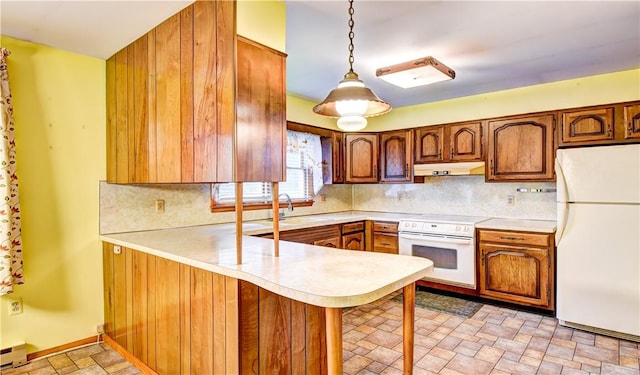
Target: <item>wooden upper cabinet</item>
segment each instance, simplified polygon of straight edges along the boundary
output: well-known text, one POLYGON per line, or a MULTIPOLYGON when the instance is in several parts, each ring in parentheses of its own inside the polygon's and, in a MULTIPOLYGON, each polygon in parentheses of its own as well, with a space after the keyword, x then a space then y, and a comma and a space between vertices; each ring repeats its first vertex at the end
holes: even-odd
POLYGON ((415 162, 420 163, 482 160, 483 156, 482 151, 482 129, 481 122, 475 122, 461 123, 424 127, 416 129, 415 162))
POLYGON ((332 137, 332 167, 333 183, 344 183, 344 171, 345 167, 344 158, 344 137, 343 133, 339 132, 333 132, 332 137))
POLYGON ((348 133, 344 135, 345 151, 345 183, 359 183, 378 182, 378 134, 371 134, 348 133))
POLYGON ((233 135, 235 127, 235 61, 230 57, 235 56, 235 2, 203 2, 194 3, 168 19, 107 60, 106 68, 107 128, 107 181, 114 183, 169 183, 233 181, 233 135))
POLYGON ((413 134, 411 130, 401 130, 397 131, 385 132, 380 134, 380 182, 412 182, 412 144, 413 134))
POLYGON ((236 181, 283 181, 285 177, 286 111, 286 55, 263 45, 239 36, 237 42, 237 78, 236 147, 236 181))
POLYGON ((465 161, 482 160, 482 127, 480 122, 470 122, 472 123, 453 124, 448 126, 448 139, 449 151, 448 158, 452 161, 465 161))
POLYGON ((569 111, 565 111, 561 113, 562 118, 560 134, 561 135, 559 143, 562 145, 579 142, 581 143, 595 141, 602 141, 613 140, 615 136, 614 121, 614 107, 604 107, 602 108, 588 109, 569 111))
POLYGON ((434 126, 430 127, 426 127, 415 129, 416 144, 415 151, 416 149, 415 160, 416 163, 439 162, 444 160, 443 150, 444 148, 444 126, 434 126))
POLYGON ((624 106, 624 125, 625 127, 624 138, 628 140, 640 140, 640 104, 633 104, 624 106))
POLYGON ((554 158, 554 128, 555 116, 551 114, 540 114, 536 115, 521 116, 488 121, 488 137, 487 166, 486 181, 553 181, 555 178, 553 166, 554 158))

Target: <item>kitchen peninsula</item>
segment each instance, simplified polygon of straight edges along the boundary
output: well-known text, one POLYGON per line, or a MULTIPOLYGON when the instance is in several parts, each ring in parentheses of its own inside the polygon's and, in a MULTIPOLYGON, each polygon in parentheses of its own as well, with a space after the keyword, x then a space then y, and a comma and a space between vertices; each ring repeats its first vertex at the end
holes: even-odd
POLYGON ((236 264, 235 234, 227 224, 102 235, 100 239, 104 242, 105 320, 106 341, 123 349, 138 362, 158 373, 273 373, 342 374, 342 308, 366 304, 399 289, 404 290, 403 323, 405 373, 411 373, 413 360, 414 282, 427 275, 433 266, 430 260, 412 257, 366 252, 337 250, 316 246, 280 241, 280 257, 273 257, 274 245, 271 239, 243 236, 243 263, 236 264))

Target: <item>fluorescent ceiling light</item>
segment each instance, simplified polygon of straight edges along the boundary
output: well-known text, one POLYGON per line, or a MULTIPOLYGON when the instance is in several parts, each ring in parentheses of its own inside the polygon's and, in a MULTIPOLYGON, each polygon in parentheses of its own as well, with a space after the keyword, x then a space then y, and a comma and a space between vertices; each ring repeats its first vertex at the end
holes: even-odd
POLYGON ((376 76, 394 85, 404 88, 408 88, 420 86, 455 78, 455 72, 451 69, 433 57, 426 57, 382 68, 376 69, 376 76))

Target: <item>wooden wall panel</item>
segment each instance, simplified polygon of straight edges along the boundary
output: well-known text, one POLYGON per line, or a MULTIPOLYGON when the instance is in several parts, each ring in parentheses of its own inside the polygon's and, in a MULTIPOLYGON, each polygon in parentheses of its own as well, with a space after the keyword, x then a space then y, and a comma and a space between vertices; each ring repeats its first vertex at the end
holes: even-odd
POLYGON ((116 89, 116 59, 115 55, 106 60, 106 111, 107 132, 106 137, 107 181, 111 183, 116 182, 117 150, 117 142, 116 89))
POLYGON ((199 1, 193 4, 194 11, 193 30, 194 51, 193 60, 193 99, 194 125, 193 134, 194 138, 193 153, 198 156, 194 159, 194 178, 199 181, 216 181, 216 171, 215 166, 218 162, 217 155, 217 116, 218 104, 216 98, 217 86, 216 82, 217 76, 217 65, 216 52, 217 32, 215 22, 210 21, 216 19, 216 6, 214 2, 199 1))
POLYGON ((262 288, 259 293, 259 358, 260 362, 258 371, 262 374, 287 374, 291 373, 291 327, 290 323, 291 315, 291 300, 273 293, 262 288), (262 317, 269 317, 267 320, 262 317))
POLYGON ((200 374, 205 375, 214 373, 213 368, 213 359, 214 355, 208 350, 204 350, 204 348, 213 348, 213 277, 212 273, 195 268, 190 268, 191 276, 190 292, 191 332, 190 354, 191 358, 191 372, 194 374, 200 374))
POLYGON ((128 157, 129 153, 128 148, 128 97, 128 83, 127 85, 128 73, 127 67, 128 59, 128 49, 126 48, 115 54, 115 92, 116 90, 115 104, 116 142, 117 146, 115 168, 116 175, 115 182, 120 183, 128 183, 128 157))
POLYGON ((181 57, 180 50, 180 13, 165 21, 156 28, 155 64, 156 78, 156 131, 157 149, 163 151, 157 154, 156 163, 158 182, 181 182, 181 159, 180 148, 181 138, 181 80, 180 61, 181 57))
POLYGON ((148 256, 144 253, 136 251, 129 251, 133 253, 133 290, 133 316, 131 325, 132 331, 132 349, 130 350, 135 357, 140 359, 143 363, 148 363, 148 330, 149 326, 148 313, 148 292, 149 288, 148 279, 148 256))
POLYGON ((103 243, 103 277, 104 299, 104 329, 106 334, 115 339, 115 308, 114 281, 113 277, 114 273, 113 266, 113 245, 107 243, 103 243))
POLYGON ((149 124, 148 145, 148 158, 149 162, 148 171, 148 182, 157 182, 158 178, 157 173, 157 132, 156 128, 157 120, 157 112, 156 71, 156 31, 154 29, 147 33, 147 58, 148 80, 148 89, 147 93, 148 103, 148 120, 149 124))
POLYGON ((134 44, 131 44, 126 47, 127 51, 127 60, 126 64, 127 68, 127 76, 126 80, 127 84, 127 94, 126 98, 127 102, 126 108, 127 124, 127 148, 128 154, 127 159, 128 163, 127 168, 127 182, 131 182, 135 181, 136 163, 136 158, 135 135, 137 124, 135 124, 135 108, 134 73, 135 69, 134 62, 134 44))
POLYGON ((132 128, 133 146, 134 156, 131 160, 130 167, 134 173, 132 181, 140 183, 148 181, 149 157, 149 146, 148 95, 148 39, 146 34, 132 44, 132 69, 133 73, 132 82, 132 107, 134 111, 130 131, 132 128))
POLYGON ((179 346, 181 341, 180 332, 180 264, 163 258, 157 258, 156 263, 156 271, 155 288, 157 289, 156 302, 156 355, 157 371, 162 374, 176 374, 180 373, 180 360, 181 352, 179 346))
POLYGON ((122 254, 113 254, 113 246, 106 243, 103 247, 105 294, 105 314, 106 334, 136 358, 160 374, 271 374, 275 373, 294 374, 327 374, 327 361, 324 309, 288 299, 249 283, 122 247, 122 254))
POLYGON ((216 100, 218 104, 217 117, 217 146, 216 181, 223 182, 234 181, 236 161, 230 162, 230 155, 235 155, 235 149, 234 144, 235 140, 236 114, 236 63, 235 59, 236 53, 236 1, 216 1, 216 74, 217 78, 216 95, 216 100))
POLYGON ((193 97, 194 85, 193 81, 194 69, 193 22, 193 6, 188 6, 180 12, 180 88, 180 106, 181 142, 181 182, 193 182, 194 172, 193 166, 194 158, 193 138, 194 134, 194 102, 193 97))
POLYGON ((122 254, 114 254, 113 259, 114 307, 114 325, 115 333, 114 340, 120 345, 125 348, 127 348, 127 328, 126 285, 126 264, 125 255, 121 253, 122 254))

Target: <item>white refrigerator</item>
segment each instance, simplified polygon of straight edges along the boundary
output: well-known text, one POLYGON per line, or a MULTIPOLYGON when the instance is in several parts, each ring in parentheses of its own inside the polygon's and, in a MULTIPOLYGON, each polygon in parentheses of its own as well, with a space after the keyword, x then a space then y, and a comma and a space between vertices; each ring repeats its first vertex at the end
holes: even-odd
POLYGON ((640 342, 640 144, 558 149, 556 160, 557 190, 557 303, 556 313, 560 324, 640 342))

